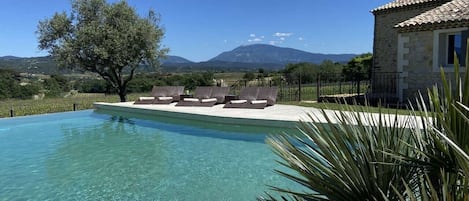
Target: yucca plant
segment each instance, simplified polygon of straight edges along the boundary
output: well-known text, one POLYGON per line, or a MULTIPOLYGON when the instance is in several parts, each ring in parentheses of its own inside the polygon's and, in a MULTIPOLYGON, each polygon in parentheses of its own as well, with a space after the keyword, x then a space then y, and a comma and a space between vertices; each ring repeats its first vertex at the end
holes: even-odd
MULTIPOLYGON (((401 179, 410 179, 415 174, 413 167, 400 166, 401 161, 393 155, 413 155, 413 149, 410 145, 414 143, 412 136, 414 129, 409 129, 417 126, 414 118, 409 116, 387 115, 380 113, 376 115, 370 114, 366 109, 359 111, 349 112, 352 108, 346 105, 343 110, 332 113, 324 110, 318 115, 310 114, 311 121, 302 121, 299 128, 303 136, 293 137, 286 134, 282 135, 270 136, 267 141, 273 148, 274 152, 284 160, 278 162, 295 172, 295 174, 279 171, 278 173, 306 187, 310 192, 298 192, 283 188, 273 187, 274 190, 291 195, 292 199, 299 200, 333 200, 337 201, 370 200, 399 200, 398 196, 392 188, 397 188, 399 192, 405 191, 405 186, 401 185, 401 179), (324 119, 327 123, 321 124, 315 123, 320 119, 324 119)), ((259 198, 259 200, 276 200, 267 194, 267 198, 259 198)))
MULTIPOLYGON (((466 69, 464 80, 460 78, 458 59, 455 58, 455 91, 443 72, 441 73, 443 88, 434 87, 428 91, 428 103, 422 97, 418 101, 418 109, 406 118, 400 119, 379 113, 378 117, 367 115, 365 110, 348 113, 341 110, 332 115, 323 110, 319 116, 310 115, 311 122, 316 122, 320 119, 326 119, 325 125, 308 122, 300 122, 300 130, 304 136, 293 137, 286 134, 268 137, 267 143, 271 145, 275 153, 283 159, 280 163, 295 172, 295 174, 277 170, 278 173, 307 188, 309 192, 300 192, 283 188, 271 187, 276 191, 288 194, 282 200, 332 200, 337 201, 370 200, 426 200, 469 201, 469 70, 466 69)), ((258 200, 277 200, 268 194, 266 198, 258 198, 258 200)), ((469 64, 469 52, 465 64, 469 64)))
MULTIPOLYGON (((418 108, 425 128, 420 136, 416 137, 418 142, 421 146, 417 147, 419 152, 423 153, 420 158, 408 157, 403 159, 419 168, 425 175, 416 175, 417 179, 406 181, 405 185, 413 187, 418 190, 416 194, 429 200, 460 200, 469 201, 469 72, 466 67, 465 75, 462 79, 460 75, 460 69, 459 60, 455 53, 454 76, 454 82, 448 80, 443 69, 441 71, 442 87, 435 86, 428 90, 429 104, 429 108, 421 96, 418 102, 418 108)), ((469 52, 466 57, 466 65, 469 61, 469 52)), ((411 191, 408 190, 405 193, 412 196, 411 191)), ((420 198, 415 195, 410 197, 420 198)))

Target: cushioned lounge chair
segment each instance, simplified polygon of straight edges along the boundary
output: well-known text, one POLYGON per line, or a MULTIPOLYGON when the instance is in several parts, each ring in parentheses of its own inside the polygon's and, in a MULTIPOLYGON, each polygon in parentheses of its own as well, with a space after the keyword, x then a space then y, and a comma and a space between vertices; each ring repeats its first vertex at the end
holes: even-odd
POLYGON ((133 103, 136 104, 168 104, 172 102, 179 101, 180 97, 180 95, 182 95, 184 91, 184 86, 154 86, 152 90, 151 95, 147 97, 140 97, 133 103))
POLYGON ((228 93, 230 88, 226 87, 214 87, 200 86, 198 87, 197 87, 192 98, 185 98, 177 103, 176 106, 197 106, 210 107, 218 103, 223 103, 225 97, 228 93))
POLYGON ((257 97, 256 100, 266 100, 266 106, 271 106, 275 104, 276 103, 276 99, 278 92, 278 91, 277 87, 273 86, 275 87, 261 87, 259 88, 259 92, 257 97))
POLYGON ((228 87, 212 87, 212 93, 210 97, 212 98, 216 98, 217 100, 216 104, 221 104, 225 102, 225 97, 229 94, 230 88, 228 87))
POLYGON ((232 100, 226 103, 225 104, 224 108, 248 108, 249 104, 251 104, 251 100, 252 101, 256 100, 259 90, 259 87, 244 87, 246 88, 242 88, 239 95, 237 100, 232 100))
POLYGON ((224 108, 242 108, 259 109, 263 109, 268 106, 274 105, 276 101, 277 91, 277 87, 245 87, 240 92, 239 99, 230 101, 225 104, 224 108))

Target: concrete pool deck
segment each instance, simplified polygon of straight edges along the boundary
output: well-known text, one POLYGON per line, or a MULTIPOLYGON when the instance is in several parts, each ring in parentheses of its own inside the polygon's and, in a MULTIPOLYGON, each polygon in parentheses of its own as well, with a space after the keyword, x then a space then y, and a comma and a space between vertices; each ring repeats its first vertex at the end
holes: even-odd
MULTIPOLYGON (((212 123, 219 123, 245 125, 254 125, 289 128, 293 128, 297 127, 299 120, 303 121, 323 123, 327 122, 325 118, 321 114, 321 110, 316 108, 277 104, 263 109, 223 108, 223 104, 210 107, 190 107, 180 106, 176 107, 174 102, 168 105, 149 104, 147 105, 135 105, 131 102, 111 103, 98 102, 93 105, 98 110, 107 110, 120 112, 140 114, 192 120, 204 121, 208 121, 212 123), (308 117, 308 114, 312 114, 315 118, 308 117)), ((416 125, 411 125, 403 124, 409 116, 401 115, 396 116, 391 114, 387 114, 380 118, 393 123, 396 118, 401 126, 408 127, 416 127, 416 125)), ((360 113, 365 121, 370 119, 377 120, 381 117, 377 114, 369 113, 360 113)), ((330 117, 333 121, 337 121, 335 115, 337 111, 329 110, 325 110, 328 117, 330 117)), ((352 113, 348 112, 351 124, 355 124, 352 113)))

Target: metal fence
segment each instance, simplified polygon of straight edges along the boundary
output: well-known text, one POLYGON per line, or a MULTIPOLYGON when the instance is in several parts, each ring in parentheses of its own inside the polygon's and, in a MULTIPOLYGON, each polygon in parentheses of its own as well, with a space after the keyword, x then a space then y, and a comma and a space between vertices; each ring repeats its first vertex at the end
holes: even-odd
POLYGON ((377 98, 390 97, 394 97, 396 94, 397 85, 399 76, 398 73, 377 73, 373 74, 372 79, 368 79, 366 75, 358 75, 350 79, 348 79, 340 73, 334 74, 320 74, 314 75, 314 79, 303 80, 301 73, 295 76, 289 75, 283 75, 275 80, 270 77, 266 78, 259 78, 251 81, 241 80, 228 84, 231 88, 231 93, 235 94, 239 94, 240 89, 247 86, 278 86, 278 92, 277 101, 334 101, 338 99, 350 98, 364 100, 365 95, 369 95, 377 98), (385 94, 381 94, 381 92, 386 92, 385 94), (376 94, 378 96, 373 96, 372 94, 376 94))
POLYGON ((373 73, 370 86, 370 94, 368 98, 373 102, 392 103, 396 104, 399 100, 398 93, 399 84, 401 77, 399 72, 381 72, 379 73, 373 73))
POLYGON ((38 108, 34 106, 28 105, 26 105, 11 107, 7 110, 4 110, 0 111, 0 118, 32 115, 42 113, 53 113, 60 112, 75 111, 79 110, 88 109, 88 108, 76 103, 66 106, 60 106, 52 105, 46 108, 38 108))

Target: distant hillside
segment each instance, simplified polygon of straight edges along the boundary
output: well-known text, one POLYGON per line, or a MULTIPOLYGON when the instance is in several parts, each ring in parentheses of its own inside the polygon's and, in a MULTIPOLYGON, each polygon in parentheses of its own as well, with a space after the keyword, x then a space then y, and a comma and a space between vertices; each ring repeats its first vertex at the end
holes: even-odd
POLYGON ((12 56, 2 56, 4 57, 0 57, 0 60, 9 60, 20 59, 20 57, 12 56))
MULTIPOLYGON (((319 64, 326 60, 330 60, 334 62, 346 62, 358 55, 352 54, 321 54, 311 53, 295 49, 279 47, 270 45, 257 44, 255 45, 241 46, 230 51, 224 52, 213 58, 207 61, 201 62, 193 62, 182 57, 169 55, 161 61, 163 71, 170 72, 181 72, 202 71, 211 70, 215 71, 219 70, 228 71, 243 71, 256 70, 260 68, 268 70, 278 70, 284 68, 286 64, 290 63, 307 62, 319 64)), ((68 69, 59 69, 51 56, 24 58, 11 56, 0 57, 0 69, 12 69, 19 72, 37 73, 46 74, 71 73, 72 71, 68 69)), ((142 72, 154 70, 142 64, 141 68, 142 72)))
POLYGON ((56 64, 50 56, 42 57, 34 57, 26 58, 11 56, 0 57, 0 69, 10 69, 14 70, 18 72, 39 73, 44 74, 56 74, 60 72, 66 73, 70 71, 66 70, 59 70, 56 64))
POLYGON ((295 63, 302 62, 321 63, 325 60, 330 60, 336 62, 345 62, 358 55, 355 54, 322 54, 312 53, 290 48, 286 48, 269 45, 261 44, 257 44, 253 45, 241 46, 232 50, 233 51, 224 52, 217 56, 209 60, 209 62, 216 61, 232 62, 253 63, 271 63, 282 64, 295 63))
POLYGON ((193 62, 189 60, 182 57, 177 56, 173 56, 169 55, 167 57, 161 60, 161 63, 164 64, 172 64, 193 63, 193 62))
MULTIPOLYGON (((14 70, 18 72, 23 72, 39 74, 48 74, 69 73, 73 72, 69 69, 59 69, 52 57, 48 56, 44 57, 34 57, 26 58, 11 56, 4 56, 0 58, 0 69, 10 69, 14 70)), ((179 65, 183 64, 185 65, 193 63, 193 62, 181 57, 177 56, 168 56, 160 62, 164 65, 179 65)), ((144 66, 142 66, 142 71, 151 71, 151 69, 144 66)))
POLYGON ((163 71, 170 72, 180 72, 203 71, 232 71, 230 72, 237 71, 249 71, 256 70, 260 68, 267 70, 277 70, 282 69, 286 65, 277 63, 249 63, 237 62, 215 61, 205 61, 207 62, 187 63, 177 63, 179 64, 171 63, 166 63, 162 65, 163 71))

